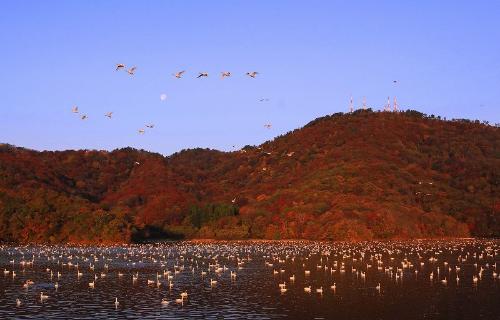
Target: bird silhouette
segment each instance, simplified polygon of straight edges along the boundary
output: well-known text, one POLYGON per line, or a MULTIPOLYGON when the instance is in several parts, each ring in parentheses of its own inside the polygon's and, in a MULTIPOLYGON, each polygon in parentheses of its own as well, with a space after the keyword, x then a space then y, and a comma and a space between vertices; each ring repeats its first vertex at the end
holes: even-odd
POLYGON ((127 73, 130 75, 134 75, 137 68, 137 67, 134 66, 127 70, 127 73))
POLYGON ((251 71, 253 72, 247 72, 246 75, 252 78, 254 78, 260 73, 256 71, 251 71))

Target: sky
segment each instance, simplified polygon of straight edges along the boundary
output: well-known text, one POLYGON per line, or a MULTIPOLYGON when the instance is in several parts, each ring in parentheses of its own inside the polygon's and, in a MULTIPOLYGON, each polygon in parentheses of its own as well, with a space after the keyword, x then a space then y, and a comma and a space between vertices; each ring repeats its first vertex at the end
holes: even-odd
POLYGON ((351 95, 358 109, 364 96, 369 107, 381 109, 389 97, 397 97, 400 109, 412 109, 449 118, 468 118, 500 123, 500 1, 383 1, 281 1, 277 0, 233 1, 99 1, 95 0, 51 1, 0 0, 0 142, 40 150, 90 149, 107 150, 129 146, 168 155, 183 149, 198 147, 231 150, 247 145, 256 145, 304 125, 318 117, 338 112, 347 112, 351 95), (138 67, 133 77, 114 68, 117 63, 138 67), (82 120, 70 110, 75 104, 88 119, 82 120), (221 80, 221 71, 231 71, 232 77, 221 80), (171 74, 186 69, 183 78, 177 79, 171 74), (259 71, 256 79, 245 76, 248 71, 259 71), (198 72, 208 72, 210 77, 197 79, 198 72), (113 111, 112 120, 103 115, 113 111), (147 129, 143 135, 137 133, 140 128, 147 129), (156 126, 152 129, 145 128, 150 123, 156 126), (271 130, 263 126, 272 123, 271 130))

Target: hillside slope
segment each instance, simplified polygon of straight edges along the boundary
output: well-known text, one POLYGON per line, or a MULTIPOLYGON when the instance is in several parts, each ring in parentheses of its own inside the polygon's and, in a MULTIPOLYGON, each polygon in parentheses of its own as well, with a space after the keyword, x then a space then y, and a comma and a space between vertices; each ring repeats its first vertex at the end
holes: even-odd
POLYGON ((158 237, 251 238, 298 238, 344 240, 463 236, 500 236, 499 174, 500 170, 500 129, 467 120, 445 121, 413 111, 398 113, 361 111, 350 114, 337 114, 317 119, 301 128, 256 147, 248 146, 240 151, 228 153, 204 149, 185 150, 168 157, 128 148, 110 152, 90 151, 39 152, 6 145, 0 146, 0 240, 20 242, 123 242, 158 237))

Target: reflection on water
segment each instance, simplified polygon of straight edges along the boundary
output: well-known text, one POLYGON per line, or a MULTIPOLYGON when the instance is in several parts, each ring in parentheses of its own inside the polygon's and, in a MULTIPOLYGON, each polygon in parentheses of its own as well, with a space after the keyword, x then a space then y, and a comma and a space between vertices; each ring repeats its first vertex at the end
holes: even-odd
POLYGON ((497 267, 499 257, 500 241, 454 240, 450 241, 414 241, 349 243, 285 241, 278 242, 176 242, 165 244, 101 247, 42 246, 0 246, 0 318, 85 318, 100 319, 119 318, 170 319, 179 318, 220 319, 267 319, 271 318, 322 319, 500 319, 500 279, 497 267))

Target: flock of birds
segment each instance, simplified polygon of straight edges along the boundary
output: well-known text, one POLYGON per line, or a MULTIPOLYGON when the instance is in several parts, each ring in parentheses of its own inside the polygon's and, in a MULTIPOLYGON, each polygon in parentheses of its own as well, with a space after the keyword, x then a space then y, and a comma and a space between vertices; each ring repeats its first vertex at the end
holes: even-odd
MULTIPOLYGON (((129 74, 130 76, 134 76, 138 67, 134 66, 129 68, 125 65, 119 62, 116 66, 115 70, 118 71, 122 70, 129 74)), ((74 105, 71 109, 72 113, 80 115, 80 120, 85 120, 89 119, 88 114, 81 114, 78 106, 74 105)), ((187 70, 182 70, 172 74, 175 78, 180 79, 183 77, 187 70)), ((251 78, 256 78, 259 72, 255 71, 247 72, 246 71, 245 75, 251 78)), ((227 78, 232 76, 232 73, 228 71, 221 72, 221 79, 227 78)), ((196 78, 201 78, 209 76, 208 72, 199 72, 196 78)), ((114 112, 108 112, 103 115, 111 120, 114 112)), ((160 101, 164 101, 168 98, 166 94, 162 93, 160 96, 160 101)), ((143 135, 146 131, 143 127, 137 130, 139 134, 143 135)), ((269 98, 260 98, 258 102, 265 102, 269 101, 269 98)), ((148 124, 144 126, 151 130, 154 126, 154 124, 148 124)), ((265 124, 264 127, 271 130, 271 124, 265 124)))
MULTIPOLYGON (((376 294, 382 295, 394 285, 413 282, 434 285, 478 288, 482 282, 492 282, 497 287, 500 279, 497 267, 500 249, 500 241, 472 240, 455 240, 451 241, 407 241, 344 243, 297 241, 271 242, 262 241, 248 242, 180 242, 168 244, 107 247, 31 246, 0 246, 0 260, 3 276, 0 280, 4 287, 17 287, 18 296, 13 303, 20 308, 26 304, 39 303, 49 303, 58 299, 58 291, 66 286, 76 289, 82 282, 86 283, 90 294, 101 288, 112 286, 119 280, 134 286, 143 286, 157 290, 165 295, 158 303, 163 306, 174 304, 185 306, 196 289, 207 286, 213 291, 217 286, 235 282, 242 277, 256 281, 263 286, 276 286, 276 294, 284 295, 293 294, 338 295, 352 287, 362 287, 376 294), (22 299, 30 290, 37 300, 22 299)), ((102 304, 118 308, 122 305, 122 298, 117 296, 102 304)))
MULTIPOLYGON (((124 64, 118 63, 115 68, 116 71, 125 71, 128 75, 133 76, 135 75, 137 69, 136 65, 129 68, 124 64)), ((73 106, 71 110, 73 114, 80 114, 81 120, 86 120, 89 118, 87 114, 81 114, 78 106, 73 106)), ((182 79, 187 70, 182 70, 171 75, 178 79, 182 79)), ((224 71, 220 72, 220 79, 228 78, 232 76, 232 73, 229 71, 224 71)), ((255 71, 245 72, 245 75, 251 78, 256 78, 259 72, 255 71)), ((198 72, 197 78, 203 78, 209 76, 209 72, 198 72)), ((385 111, 389 111, 391 107, 390 104, 389 97, 387 104, 383 107, 385 111)), ((352 112, 354 111, 353 100, 351 96, 349 111, 352 112)), ((104 114, 105 117, 111 119, 113 115, 113 111, 111 111, 104 114)), ((160 96, 160 101, 164 101, 168 98, 166 94, 162 93, 160 96)), ((147 130, 143 128, 141 128, 136 131, 142 136, 147 130)), ((262 102, 267 102, 271 99, 262 97, 257 101, 262 102)), ((398 106, 396 98, 394 98, 394 111, 397 111, 398 106)), ((264 124, 264 128, 269 129, 273 128, 271 123, 264 124)), ((144 126, 149 129, 151 129, 155 126, 152 124, 148 124, 144 126)), ((363 109, 367 108, 366 104, 366 100, 364 97, 363 102, 363 109)), ((397 80, 393 80, 394 85, 398 83, 397 80)))

